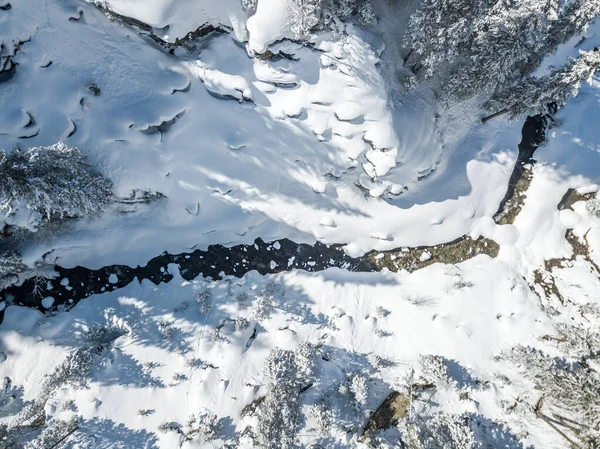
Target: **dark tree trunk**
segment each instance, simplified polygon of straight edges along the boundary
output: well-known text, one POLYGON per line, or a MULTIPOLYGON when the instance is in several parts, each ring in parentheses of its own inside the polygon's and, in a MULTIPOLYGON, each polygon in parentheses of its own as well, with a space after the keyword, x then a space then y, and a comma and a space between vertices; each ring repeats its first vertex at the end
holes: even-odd
POLYGON ((481 122, 484 123, 494 118, 505 114, 509 112, 510 112, 510 108, 505 108, 495 113, 485 117, 481 119, 481 122))

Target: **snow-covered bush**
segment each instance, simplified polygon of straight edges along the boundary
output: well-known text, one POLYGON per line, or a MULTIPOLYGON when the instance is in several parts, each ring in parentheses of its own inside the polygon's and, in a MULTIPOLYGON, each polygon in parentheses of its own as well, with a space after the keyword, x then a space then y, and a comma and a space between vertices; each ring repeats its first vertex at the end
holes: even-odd
POLYGON ((322 400, 312 405, 309 409, 309 416, 312 424, 315 429, 320 435, 327 434, 329 431, 331 426, 332 420, 331 406, 322 400))
POLYGON ((468 417, 463 415, 437 414, 427 420, 426 427, 428 431, 423 433, 422 437, 425 443, 425 447, 449 449, 474 449, 480 447, 470 427, 468 417))
POLYGON ((252 15, 256 10, 258 2, 258 0, 241 0, 241 4, 243 9, 250 15, 252 15))
POLYGON ((592 215, 598 218, 600 218, 600 199, 598 198, 594 198, 594 199, 587 201, 586 206, 587 211, 592 215))
POLYGON ((7 224, 18 227, 31 227, 29 212, 37 212, 45 219, 71 217, 79 217, 102 211, 112 200, 112 185, 110 181, 92 170, 84 163, 82 153, 76 148, 67 146, 63 142, 47 147, 37 147, 25 150, 18 147, 9 152, 0 151, 0 228, 4 228, 7 224))
POLYGON ((431 416, 417 417, 413 422, 401 421, 398 426, 401 434, 401 447, 405 449, 476 449, 481 447, 481 444, 477 441, 469 423, 469 418, 465 415, 458 415, 443 413, 439 413, 431 416))
POLYGON ((181 438, 185 441, 196 441, 201 444, 217 439, 219 437, 221 428, 217 415, 206 409, 204 409, 196 415, 191 415, 185 427, 184 436, 181 438))
POLYGON ((107 346, 111 344, 117 339, 130 333, 131 329, 128 327, 110 323, 105 325, 94 325, 89 327, 84 333, 84 337, 91 346, 107 346))
POLYGON ((595 359, 600 357, 600 330, 599 325, 593 325, 587 328, 563 323, 558 323, 555 328, 560 337, 554 339, 558 344, 559 349, 570 358, 578 360, 582 360, 595 359))
POLYGON ((199 309, 200 313, 204 314, 209 313, 212 308, 211 293, 210 291, 206 290, 204 290, 197 295, 196 300, 199 306, 199 309))
POLYGON ((249 321, 244 317, 237 317, 235 320, 235 329, 238 331, 244 330, 248 328, 249 324, 249 321))
POLYGON ((158 426, 158 430, 162 433, 167 433, 171 432, 178 433, 182 433, 181 425, 178 423, 174 421, 166 421, 162 423, 158 426))
POLYGON ((382 306, 378 306, 376 310, 376 316, 379 318, 384 318, 390 315, 391 312, 383 307, 382 306))
POLYGON ((312 33, 320 21, 320 0, 293 0, 292 5, 292 11, 290 23, 290 28, 294 35, 298 39, 307 39, 311 37, 312 33))
POLYGON ((452 378, 448 366, 444 357, 433 355, 424 355, 419 357, 419 361, 422 369, 422 374, 425 379, 434 383, 438 386, 449 386, 452 382, 452 378))
POLYGON ((169 339, 173 338, 176 334, 177 330, 170 321, 161 320, 157 323, 159 335, 160 334, 164 339, 169 339))
POLYGON ((271 315, 274 305, 274 300, 273 295, 266 291, 256 294, 250 305, 249 310, 251 319, 258 321, 265 321, 270 319, 271 315))
POLYGON ((363 374, 356 372, 347 374, 346 379, 342 382, 338 388, 338 392, 344 395, 348 395, 351 399, 354 407, 359 410, 363 408, 366 404, 368 399, 368 379, 363 374))
MULTIPOLYGON (((310 38, 315 30, 327 28, 333 25, 337 22, 355 22, 361 24, 368 24, 374 21, 375 17, 370 0, 293 0, 290 28, 296 38, 304 40, 310 38)), ((241 0, 245 2, 249 0, 241 0)))

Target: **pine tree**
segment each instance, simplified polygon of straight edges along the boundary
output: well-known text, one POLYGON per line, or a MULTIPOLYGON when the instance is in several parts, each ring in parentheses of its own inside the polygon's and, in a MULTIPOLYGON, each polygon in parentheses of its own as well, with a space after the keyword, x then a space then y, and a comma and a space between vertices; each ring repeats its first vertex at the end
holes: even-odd
POLYGON ((526 115, 543 114, 549 113, 550 104, 554 108, 564 106, 570 97, 578 95, 583 80, 589 82, 596 71, 600 70, 600 48, 589 52, 580 52, 580 56, 575 59, 571 59, 569 63, 545 76, 540 78, 529 77, 518 84, 495 94, 483 105, 485 109, 498 115, 497 111, 509 113, 513 120, 526 115))
POLYGON ((292 13, 290 27, 291 30, 297 39, 306 40, 310 38, 314 29, 318 25, 320 18, 320 0, 293 0, 292 5, 292 13))
POLYGON ((463 100, 482 92, 493 93, 500 89, 520 82, 537 68, 548 54, 555 52, 559 45, 586 29, 600 13, 600 0, 422 0, 420 8, 411 16, 408 30, 403 42, 409 53, 405 60, 411 65, 413 74, 409 80, 409 86, 440 73, 443 79, 443 91, 439 92, 441 98, 463 100))
POLYGON ((517 0, 508 7, 498 5, 487 14, 476 19, 476 31, 471 43, 464 53, 465 61, 453 66, 442 96, 451 98, 466 99, 477 93, 494 91, 499 87, 516 82, 536 69, 544 55, 549 52, 548 40, 553 21, 557 19, 560 0, 517 0))
POLYGON ((557 20, 553 24, 552 28, 549 33, 550 40, 550 44, 554 49, 560 44, 568 40, 580 32, 585 31, 588 27, 600 13, 600 0, 572 0, 564 9, 557 20))
POLYGON ((0 251, 0 290, 1 290, 9 286, 15 280, 18 274, 26 270, 27 266, 22 261, 22 259, 19 253, 12 251, 0 251))
POLYGON ((294 447, 297 431, 302 421, 300 394, 302 388, 315 381, 316 373, 315 360, 316 350, 313 344, 303 343, 294 351, 284 350, 277 348, 270 352, 264 365, 263 375, 269 388, 268 392, 258 409, 257 446, 262 449, 285 449, 294 447))
POLYGON ((46 147, 37 147, 25 150, 18 147, 10 152, 0 151, 0 217, 11 215, 20 208, 25 208, 39 212, 49 219, 53 217, 79 217, 103 210, 112 199, 112 185, 110 181, 92 170, 83 163, 83 156, 79 150, 61 143, 46 147))
POLYGON ((442 63, 452 63, 468 48, 476 30, 476 20, 487 13, 498 0, 423 0, 420 8, 410 17, 408 30, 404 38, 404 46, 411 51, 408 58, 413 65, 413 72, 417 81, 431 77, 442 63))

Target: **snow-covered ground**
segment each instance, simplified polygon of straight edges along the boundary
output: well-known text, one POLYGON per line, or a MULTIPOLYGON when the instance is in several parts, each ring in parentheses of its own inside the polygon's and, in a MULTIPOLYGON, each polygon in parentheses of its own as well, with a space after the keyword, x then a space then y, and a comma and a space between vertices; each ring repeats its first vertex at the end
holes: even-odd
MULTIPOLYGON (((557 334, 553 328, 562 322, 586 327, 589 315, 578 315, 579 306, 599 303, 600 281, 583 259, 561 269, 559 288, 569 303, 566 307, 549 298, 562 314, 552 317, 542 311, 539 297, 531 290, 513 253, 493 259, 483 254, 456 266, 437 264, 411 274, 390 272, 357 274, 335 269, 313 274, 297 271, 266 277, 253 273, 212 283, 200 277, 191 283, 180 278, 176 266, 168 267, 176 278, 168 284, 134 283, 121 290, 87 298, 69 312, 43 316, 39 311, 18 307, 8 307, 0 332, 1 355, 0 376, 10 376, 16 396, 2 404, 3 415, 41 396, 46 384, 40 381, 74 350, 99 343, 89 337, 94 329, 106 328, 120 336, 95 361, 85 388, 67 385, 54 393, 46 408, 50 420, 68 416, 76 410, 83 420, 77 432, 65 447, 177 447, 179 433, 157 431, 162 422, 185 423, 189 416, 208 408, 221 419, 222 431, 217 440, 231 440, 257 419, 241 411, 267 391, 262 375, 265 358, 274 347, 292 350, 305 341, 321 345, 317 379, 302 399, 307 416, 312 405, 325 397, 336 411, 330 447, 355 447, 361 426, 392 389, 404 391, 411 382, 424 376, 419 367, 419 355, 441 355, 469 376, 435 392, 433 410, 481 416, 508 429, 508 448, 519 448, 518 437, 538 448, 564 448, 564 440, 521 410, 512 411, 505 409, 519 396, 532 405, 537 397, 513 365, 493 358, 519 343, 558 353, 552 341, 542 341, 540 337, 557 334), (336 390, 348 374, 361 373, 368 381, 367 400, 348 416, 349 398, 336 390), (490 383, 486 388, 477 387, 474 381, 490 383), (461 399, 460 393, 468 393, 468 400, 461 399), (259 297, 269 299, 261 307, 259 297)), ((578 202, 575 209, 581 229, 600 230, 600 218, 593 218, 578 202)), ((320 438, 310 421, 301 433, 300 442, 306 447, 320 438)), ((224 441, 214 441, 203 446, 195 439, 182 447, 219 447, 224 441)), ((538 214, 538 206, 526 204, 523 217, 538 214)), ((493 427, 485 438, 496 444, 498 428, 493 427)), ((415 400, 415 409, 424 405, 415 400)))
MULTIPOLYGON (((0 302, 5 317, 0 327, 0 376, 9 379, 0 393, 0 426, 12 423, 23 406, 44 397, 46 424, 80 414, 82 422, 61 444, 66 448, 175 448, 181 444, 181 432, 159 432, 160 424, 173 422, 185 429, 189 416, 208 409, 220 419, 221 431, 212 441, 185 440, 181 447, 218 447, 237 439, 240 447, 253 447, 245 428, 257 426, 257 416, 246 407, 270 391, 262 369, 272 348, 293 350, 307 341, 317 346, 315 381, 302 395, 302 409, 309 418, 298 437, 304 448, 322 438, 310 410, 326 399, 334 416, 324 447, 360 447, 359 436, 369 416, 392 390, 407 392, 417 383, 434 382, 436 389, 416 396, 409 413, 468 413, 486 443, 505 448, 564 448, 566 440, 530 410, 539 398, 533 384, 511 361, 497 357, 517 345, 537 347, 553 356, 571 356, 553 337, 559 325, 575 325, 580 333, 598 333, 600 298, 600 221, 582 201, 560 212, 557 206, 569 188, 593 194, 600 183, 600 82, 598 78, 556 116, 560 124, 548 131, 548 142, 536 152, 533 179, 514 224, 498 225, 493 222, 516 158, 522 125, 497 118, 482 126, 476 101, 448 108, 439 107, 426 87, 394 101, 385 69, 386 43, 369 32, 349 25, 342 39, 322 34, 310 46, 279 39, 290 36, 285 17, 288 3, 262 0, 251 21, 236 0, 218 2, 109 0, 115 12, 149 23, 157 35, 170 43, 207 23, 229 27, 233 33, 214 35, 170 53, 85 2, 27 0, 0 12, 0 41, 25 41, 14 60, 19 64, 13 77, 0 85, 0 147, 51 145, 61 140, 82 150, 90 163, 114 182, 116 196, 126 197, 134 190, 159 192, 168 197, 132 211, 116 205, 101 216, 67 223, 59 233, 40 230, 20 247, 30 265, 42 256, 63 266, 141 265, 164 251, 179 253, 217 243, 227 245, 288 238, 300 242, 343 243, 349 255, 401 247, 444 244, 463 235, 486 236, 501 245, 497 259, 482 254, 457 265, 436 264, 416 272, 351 273, 336 269, 311 274, 296 270, 264 278, 253 271, 239 278, 183 280, 173 265, 174 281, 156 286, 147 281, 83 300, 69 312, 59 313, 47 297, 48 314, 0 302), (48 382, 77 348, 92 355, 79 378, 48 382), (446 383, 433 378, 419 356, 441 356, 451 374, 446 383), (366 397, 339 388, 359 374, 366 380, 366 397), (586 244, 590 255, 573 257, 573 248, 565 236, 568 229, 586 244), (544 266, 550 259, 565 259, 557 266, 544 266), (277 58, 257 57, 268 48, 277 58), (272 24, 264 18, 273 7, 272 24)), ((600 26, 595 25, 581 49, 600 45, 600 26)), ((548 64, 577 54, 570 42, 548 64)))
POLYGON ((16 4, 5 14, 2 35, 6 41, 17 36, 32 37, 15 59, 19 64, 15 77, 2 85, 1 147, 12 148, 15 144, 46 145, 62 140, 81 149, 92 163, 115 182, 116 195, 127 196, 134 188, 161 192, 169 199, 139 213, 126 215, 112 209, 100 220, 80 221, 57 237, 45 238, 25 251, 30 262, 49 252, 62 266, 100 266, 112 263, 138 264, 165 250, 174 252, 215 243, 250 243, 257 237, 269 240, 285 237, 298 241, 347 244, 351 255, 369 250, 442 243, 472 231, 480 218, 491 217, 504 193, 519 138, 519 124, 494 123, 484 127, 474 106, 443 113, 417 94, 400 106, 388 102, 386 84, 377 69, 382 42, 354 28, 342 41, 322 41, 314 48, 284 42, 272 48, 296 59, 264 60, 250 58, 243 47, 228 34, 209 40, 203 47, 187 52, 180 48, 170 57, 130 29, 106 19, 100 11, 76 1, 36 6, 36 2, 16 4), (27 112, 34 116, 35 126, 21 129, 27 112), (251 99, 242 103, 222 100, 228 89, 231 97, 251 99), (79 8, 84 12, 81 21, 69 21, 79 8), (87 88, 93 83, 101 90, 97 97, 87 88), (34 137, 20 139, 24 132, 34 137))

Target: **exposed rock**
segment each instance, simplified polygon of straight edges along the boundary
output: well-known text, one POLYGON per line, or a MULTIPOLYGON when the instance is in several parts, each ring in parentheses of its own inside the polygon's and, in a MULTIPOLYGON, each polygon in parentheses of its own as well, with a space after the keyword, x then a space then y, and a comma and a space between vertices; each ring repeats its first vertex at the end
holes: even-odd
POLYGON ((364 428, 360 442, 365 441, 368 436, 368 433, 373 430, 385 430, 395 425, 401 420, 405 418, 408 414, 410 405, 410 401, 408 395, 394 391, 389 394, 385 400, 373 414, 372 414, 364 428))

